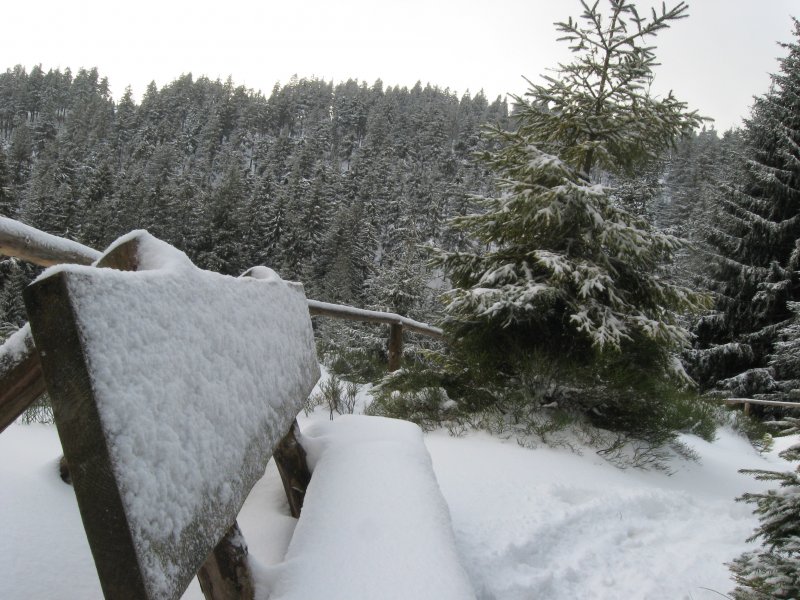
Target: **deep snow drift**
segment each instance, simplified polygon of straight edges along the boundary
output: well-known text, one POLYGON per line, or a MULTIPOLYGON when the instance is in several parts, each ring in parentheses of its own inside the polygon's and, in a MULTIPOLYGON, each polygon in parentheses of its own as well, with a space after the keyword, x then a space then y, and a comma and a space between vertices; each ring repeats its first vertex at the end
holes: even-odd
MULTIPOLYGON (((436 474, 451 513, 458 550, 479 599, 693 599, 718 598, 733 587, 725 564, 749 546, 744 541, 758 523, 749 506, 733 501, 746 490, 763 489, 768 486, 736 471, 741 468, 789 469, 790 465, 775 455, 787 442, 778 439, 774 452, 762 457, 731 430, 721 429, 713 445, 688 435, 682 439, 701 456, 697 464, 677 459, 671 464, 675 474, 616 469, 587 449, 581 455, 565 449, 540 448, 533 450, 485 434, 473 433, 457 439, 439 431, 425 436, 436 474)), ((12 425, 0 437, 0 574, 5 598, 93 600, 102 598, 71 488, 58 479, 59 442, 54 427, 12 425)), ((256 563, 256 577, 262 577, 283 558, 294 528, 274 466, 270 463, 265 477, 255 486, 238 519, 256 563)), ((322 409, 300 422, 303 429, 328 416, 322 409)), ((193 600, 203 598, 195 582, 183 598, 193 600)))

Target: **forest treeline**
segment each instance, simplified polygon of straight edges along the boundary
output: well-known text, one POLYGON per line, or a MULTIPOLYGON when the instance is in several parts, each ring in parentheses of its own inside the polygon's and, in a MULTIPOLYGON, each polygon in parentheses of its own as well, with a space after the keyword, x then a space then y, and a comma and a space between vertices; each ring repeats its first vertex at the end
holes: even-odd
MULTIPOLYGON (((475 198, 497 192, 492 172, 477 156, 497 148, 497 139, 481 134, 486 125, 513 130, 514 116, 506 101, 416 84, 412 89, 349 81, 336 84, 315 79, 295 79, 265 95, 235 84, 186 74, 160 89, 151 83, 138 104, 128 89, 118 101, 110 96, 108 81, 94 69, 73 72, 16 66, 0 74, 0 214, 100 249, 131 229, 143 228, 185 251, 198 266, 235 275, 256 264, 270 265, 285 278, 303 281, 310 298, 394 311, 434 322, 442 274, 430 270, 425 245, 456 252, 475 243, 448 222, 479 210, 475 198)), ((746 204, 746 164, 761 129, 732 130, 722 135, 710 127, 680 138, 674 148, 629 177, 596 175, 613 189, 612 201, 659 229, 692 241, 667 268, 671 279, 698 290, 719 294, 716 309, 690 324, 696 337, 683 359, 702 391, 717 389, 733 395, 777 398, 789 394, 796 378, 773 364, 781 328, 792 326, 795 272, 785 267, 795 254, 790 225, 768 227, 770 208, 757 201, 746 204), (744 235, 754 221, 788 239, 775 247, 773 238, 744 235)), ((0 321, 6 334, 26 321, 20 291, 36 272, 31 266, 9 258, 0 262, 0 321)), ((384 343, 380 335, 365 342, 377 348, 384 343)))
MULTIPOLYGON (((284 86, 276 85, 269 96, 235 84, 184 75, 160 89, 151 83, 137 105, 129 89, 118 101, 111 98, 108 81, 94 69, 73 72, 16 66, 0 74, 0 214, 100 249, 128 230, 143 228, 185 251, 201 267, 235 275, 256 264, 269 265, 287 279, 304 281, 308 295, 317 299, 414 313, 413 297, 421 296, 427 280, 420 245, 427 243, 455 247, 461 242, 444 226, 449 218, 472 210, 470 195, 492 184, 486 169, 472 159, 486 145, 479 132, 485 123, 508 126, 508 108, 504 99, 489 102, 482 93, 458 97, 448 90, 418 84, 411 89, 352 81, 335 84, 315 79, 293 79, 284 86), (416 290, 405 284, 389 288, 398 270, 415 276, 416 290)), ((24 321, 15 280, 29 277, 28 268, 7 260, 4 264, 4 319, 17 325, 24 321)))

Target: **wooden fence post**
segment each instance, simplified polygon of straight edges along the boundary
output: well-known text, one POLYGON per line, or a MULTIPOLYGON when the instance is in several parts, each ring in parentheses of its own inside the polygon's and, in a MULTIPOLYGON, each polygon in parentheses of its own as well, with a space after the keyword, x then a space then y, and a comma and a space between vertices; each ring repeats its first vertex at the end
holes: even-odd
POLYGON ((391 372, 397 371, 401 366, 403 347, 403 325, 399 323, 392 323, 390 326, 390 333, 388 347, 388 371, 391 372))
POLYGON ((205 598, 212 600, 252 600, 254 596, 254 585, 251 571, 248 562, 248 550, 243 536, 236 521, 230 529, 208 557, 196 575, 205 598))
POLYGON ((299 427, 295 419, 290 429, 273 452, 273 457, 281 477, 286 495, 289 503, 290 511, 293 517, 299 518, 303 504, 304 498, 311 476, 306 460, 306 453, 298 441, 299 427))

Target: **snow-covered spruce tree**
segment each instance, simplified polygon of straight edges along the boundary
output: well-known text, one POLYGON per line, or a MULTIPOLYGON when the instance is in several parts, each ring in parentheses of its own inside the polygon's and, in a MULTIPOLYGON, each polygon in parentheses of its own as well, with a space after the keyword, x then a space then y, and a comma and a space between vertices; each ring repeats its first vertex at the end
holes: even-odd
POLYGON ((654 220, 657 227, 686 239, 690 243, 675 256, 671 269, 674 280, 704 291, 709 291, 708 270, 709 257, 714 254, 707 241, 708 229, 715 226, 725 193, 733 187, 742 169, 742 138, 740 130, 729 130, 720 138, 714 129, 704 129, 700 133, 682 137, 666 158, 663 179, 663 193, 656 203, 654 220))
MULTIPOLYGON (((739 500, 755 504, 755 513, 759 516, 760 524, 749 541, 762 538, 762 547, 758 550, 748 552, 736 559, 730 566, 738 587, 731 593, 736 600, 800 599, 800 467, 794 471, 780 472, 761 470, 750 470, 742 471, 754 475, 759 480, 779 482, 781 488, 763 493, 744 494, 739 500)), ((784 421, 775 423, 782 427, 781 435, 800 433, 800 419, 787 417, 784 421)), ((796 444, 780 454, 789 461, 800 461, 800 444, 796 444)))
POLYGON ((675 312, 702 308, 705 299, 660 277, 658 268, 681 245, 678 239, 658 232, 612 200, 610 190, 597 183, 603 173, 631 174, 661 154, 679 135, 699 125, 702 119, 671 95, 656 99, 648 90, 656 55, 647 40, 687 14, 684 2, 643 19, 629 0, 609 0, 605 11, 584 1, 582 18, 556 24, 576 56, 516 101, 517 130, 510 132, 494 129, 489 135, 502 143, 501 149, 483 157, 496 175, 499 195, 483 198, 484 212, 454 219, 454 226, 468 234, 474 242, 472 251, 438 253, 436 262, 443 267, 453 286, 447 297, 446 326, 453 346, 452 371, 473 380, 466 385, 465 402, 475 397, 476 382, 493 381, 501 391, 484 394, 478 403, 503 402, 503 398, 522 395, 529 404, 542 405, 557 401, 560 406, 585 412, 605 425, 647 437, 643 416, 650 415, 656 428, 671 427, 663 399, 688 382, 675 356, 687 343, 687 333, 680 325, 675 312))
MULTIPOLYGON (((756 101, 745 127, 746 156, 744 181, 734 187, 724 200, 718 218, 719 226, 709 231, 709 241, 716 254, 711 273, 711 287, 717 293, 716 312, 701 319, 695 329, 697 343, 692 358, 692 373, 705 389, 717 389, 726 394, 742 397, 768 397, 782 393, 775 381, 775 372, 769 361, 780 330, 790 322, 792 315, 789 302, 800 300, 800 141, 800 25, 794 21, 794 43, 782 44, 789 54, 780 61, 780 74, 774 75, 771 90, 756 101)), ((799 378, 800 372, 790 374, 784 371, 782 378, 799 378)))
POLYGON ((788 302, 788 308, 792 311, 794 316, 790 323, 778 331, 778 340, 775 344, 773 353, 769 357, 768 363, 774 383, 773 390, 769 398, 777 400, 800 402, 800 302, 788 302))

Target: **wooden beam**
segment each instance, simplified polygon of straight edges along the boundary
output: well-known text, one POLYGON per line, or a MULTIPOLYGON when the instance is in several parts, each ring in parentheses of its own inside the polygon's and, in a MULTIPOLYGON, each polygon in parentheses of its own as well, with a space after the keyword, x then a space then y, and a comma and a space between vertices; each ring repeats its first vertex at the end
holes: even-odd
POLYGON ((388 371, 393 372, 399 370, 401 366, 403 349, 403 324, 393 323, 390 326, 390 335, 388 343, 388 371))
POLYGON ((720 400, 727 404, 732 404, 755 405, 774 406, 800 409, 800 402, 774 401, 756 399, 746 398, 724 398, 720 400))
POLYGON ((76 242, 49 234, 11 219, 0 217, 0 254, 16 257, 41 266, 50 266, 63 263, 70 263, 87 265, 91 264, 101 256, 100 252, 76 242))
POLYGON ((305 451, 298 440, 299 434, 299 427, 296 419, 289 431, 272 453, 282 481, 292 516, 296 518, 300 516, 307 488, 311 478, 311 474, 307 464, 305 451))
POLYGON ((33 324, 45 379, 48 383, 62 447, 69 463, 74 488, 79 500, 79 509, 105 597, 123 600, 141 600, 149 597, 140 569, 120 492, 112 477, 113 472, 97 408, 87 359, 81 349, 82 340, 67 293, 65 274, 61 274, 40 281, 25 290, 26 308, 33 324), (101 543, 90 543, 99 538, 101 543), (133 568, 120 568, 129 564, 133 568))
POLYGON ((444 337, 442 329, 393 313, 365 310, 349 306, 317 301, 308 299, 309 312, 313 316, 318 315, 363 322, 401 325, 406 330, 436 338, 444 337))

